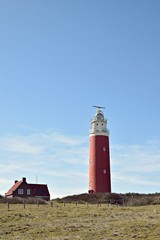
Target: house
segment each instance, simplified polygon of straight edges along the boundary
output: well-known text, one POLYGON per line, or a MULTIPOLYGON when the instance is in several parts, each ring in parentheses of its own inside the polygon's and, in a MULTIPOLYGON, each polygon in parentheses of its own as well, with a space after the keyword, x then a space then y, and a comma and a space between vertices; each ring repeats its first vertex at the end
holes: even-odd
POLYGON ((5 193, 5 197, 7 198, 11 198, 18 197, 25 198, 32 197, 37 198, 41 198, 48 201, 50 200, 50 196, 48 188, 46 184, 31 184, 26 182, 26 178, 24 176, 21 181, 19 181, 15 180, 15 182, 13 186, 9 189, 7 193, 5 193))

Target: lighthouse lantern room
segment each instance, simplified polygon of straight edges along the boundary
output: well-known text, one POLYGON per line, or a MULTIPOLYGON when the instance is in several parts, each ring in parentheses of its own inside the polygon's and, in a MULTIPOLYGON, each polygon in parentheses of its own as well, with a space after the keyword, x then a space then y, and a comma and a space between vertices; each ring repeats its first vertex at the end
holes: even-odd
POLYGON ((90 143, 89 164, 89 193, 103 193, 107 192, 110 193, 111 191, 111 186, 110 165, 110 161, 109 140, 109 131, 107 128, 107 119, 104 118, 104 115, 101 109, 105 107, 93 106, 96 107, 96 112, 92 120, 91 119, 90 138, 90 143))

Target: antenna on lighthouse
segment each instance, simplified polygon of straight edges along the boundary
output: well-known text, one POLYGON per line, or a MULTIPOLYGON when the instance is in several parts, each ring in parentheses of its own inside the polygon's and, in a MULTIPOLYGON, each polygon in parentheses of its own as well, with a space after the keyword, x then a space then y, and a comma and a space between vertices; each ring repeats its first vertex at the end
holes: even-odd
POLYGON ((101 109, 105 109, 105 107, 93 105, 93 107, 98 108, 100 110, 101 109))

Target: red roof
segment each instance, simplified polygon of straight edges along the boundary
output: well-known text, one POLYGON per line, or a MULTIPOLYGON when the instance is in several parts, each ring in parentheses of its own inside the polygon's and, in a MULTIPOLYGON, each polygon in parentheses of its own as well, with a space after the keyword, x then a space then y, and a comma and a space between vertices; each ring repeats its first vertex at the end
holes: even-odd
POLYGON ((20 186, 23 181, 17 181, 8 191, 8 192, 4 194, 6 195, 12 195, 15 190, 20 186))

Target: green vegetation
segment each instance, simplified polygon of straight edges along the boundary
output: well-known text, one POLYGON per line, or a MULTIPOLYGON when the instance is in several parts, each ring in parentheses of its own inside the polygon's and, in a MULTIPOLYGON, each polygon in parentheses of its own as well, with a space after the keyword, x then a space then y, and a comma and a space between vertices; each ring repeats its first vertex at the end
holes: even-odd
POLYGON ((74 202, 83 203, 89 203, 93 204, 100 203, 115 203, 126 206, 136 206, 153 205, 160 204, 160 193, 147 194, 133 193, 120 194, 114 193, 97 193, 92 194, 82 194, 70 196, 67 196, 61 199, 57 199, 55 200, 61 203, 65 202, 68 203, 76 203, 74 202))
POLYGON ((0 198, 0 203, 4 203, 15 204, 23 204, 25 202, 27 204, 38 204, 36 203, 40 204, 44 204, 48 203, 44 200, 40 198, 19 198, 21 197, 7 198, 4 197, 0 198))
POLYGON ((51 202, 45 205, 40 205, 26 204, 24 209, 24 204, 10 204, 8 209, 8 204, 0 204, 0 239, 7 240, 36 240, 40 239, 47 240, 121 240, 139 239, 152 240, 160 239, 160 206, 156 205, 133 207, 128 207, 106 204, 96 205, 98 204, 91 204, 61 203, 53 202, 52 206, 51 202))

